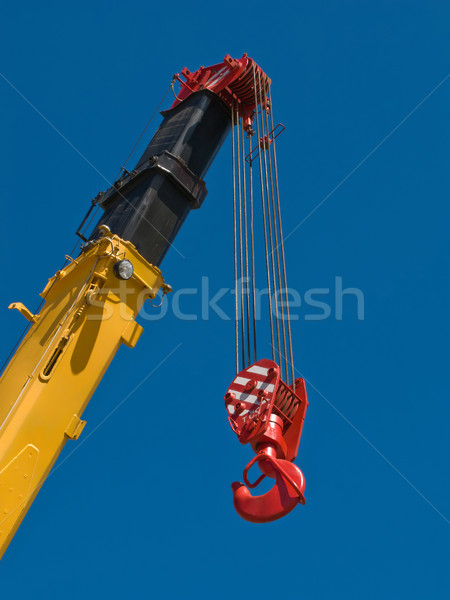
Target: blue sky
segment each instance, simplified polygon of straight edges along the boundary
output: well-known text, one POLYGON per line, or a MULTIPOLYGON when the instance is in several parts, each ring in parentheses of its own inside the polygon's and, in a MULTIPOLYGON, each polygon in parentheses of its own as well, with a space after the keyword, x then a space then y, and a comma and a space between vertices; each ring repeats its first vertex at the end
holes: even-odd
MULTIPOLYGON (((233 512, 230 483, 239 477, 252 452, 238 444, 227 423, 222 397, 233 376, 233 324, 214 315, 202 320, 199 296, 185 298, 183 308, 198 320, 179 320, 169 311, 163 320, 141 321, 146 330, 135 350, 122 348, 85 413, 88 422, 81 440, 66 447, 57 469, 44 486, 0 566, 3 595, 24 598, 98 598, 220 598, 296 599, 449 598, 450 486, 448 480, 449 435, 449 216, 449 7, 443 2, 392 1, 284 2, 275 6, 262 0, 232 7, 174 1, 169 4, 142 2, 12 3, 2 5, 0 151, 2 186, 0 321, 2 326, 1 358, 5 358, 23 327, 22 317, 6 310, 12 300, 36 307, 39 292, 74 245, 74 232, 93 197, 113 179, 172 78, 185 65, 192 70, 247 51, 272 78, 275 118, 287 126, 277 145, 285 234, 295 230, 286 242, 289 282, 302 296, 312 288, 328 288, 332 313, 327 320, 305 320, 310 308, 299 306, 293 328, 296 366, 307 379, 310 403, 297 462, 305 474, 307 503, 279 522, 258 526, 244 522, 233 512), (333 298, 337 277, 364 294, 364 320, 357 319, 354 297, 344 297, 343 320, 337 320, 333 298)), ((213 290, 232 285, 231 142, 227 141, 206 177, 209 194, 201 210, 190 216, 175 243, 183 256, 170 251, 161 268, 174 289, 199 287, 206 275, 213 290)))

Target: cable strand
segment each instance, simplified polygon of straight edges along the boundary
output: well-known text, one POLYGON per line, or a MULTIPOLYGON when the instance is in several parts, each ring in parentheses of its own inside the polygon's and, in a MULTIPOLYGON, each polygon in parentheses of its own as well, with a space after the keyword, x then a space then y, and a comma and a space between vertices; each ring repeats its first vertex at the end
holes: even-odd
MULTIPOLYGON (((279 297, 279 302, 281 313, 281 328, 284 353, 284 361, 286 378, 288 378, 289 369, 288 360, 286 328, 282 292, 282 278, 280 262, 280 256, 278 240, 278 231, 277 214, 274 189, 274 181, 273 166, 271 147, 272 143, 269 138, 270 133, 267 133, 268 137, 267 142, 268 146, 266 150, 269 165, 271 196, 271 200, 273 220, 274 239, 276 259, 276 270, 278 281, 277 302, 279 297)), ((264 111, 267 132, 274 130, 269 128, 269 117, 268 112, 271 111, 271 105, 269 101, 268 110, 264 111)), ((280 367, 283 359, 282 351, 279 350, 280 367)), ((270 84, 268 87, 267 94, 270 92, 270 84)), ((273 258, 273 248, 272 250, 272 260, 273 258)))
MULTIPOLYGON (((259 152, 258 156, 260 179, 262 207, 264 238, 265 250, 266 270, 268 290, 269 311, 272 353, 273 360, 275 361, 275 346, 272 308, 271 287, 268 246, 266 216, 264 196, 263 174, 261 152, 259 152)), ((255 65, 253 65, 254 92, 255 100, 255 108, 258 105, 257 90, 255 65)), ((257 128, 257 143, 259 143, 260 137, 260 127, 257 109, 255 109, 255 113, 257 128)))
POLYGON ((250 204, 250 225, 251 247, 251 269, 252 291, 252 304, 253 326, 253 340, 254 362, 257 362, 257 343, 256 320, 256 280, 255 263, 254 240, 254 212, 253 189, 253 161, 251 157, 252 153, 252 137, 250 134, 249 139, 249 154, 250 158, 249 169, 250 204))
POLYGON ((248 226, 247 203, 246 169, 245 154, 245 142, 243 121, 241 118, 241 132, 242 154, 243 193, 244 223, 244 242, 245 264, 245 282, 246 316, 247 355, 247 364, 251 365, 251 350, 250 327, 250 303, 249 280, 249 259, 248 236, 248 226))
MULTIPOLYGON (((272 144, 274 164, 276 195, 277 200, 278 220, 280 236, 280 246, 282 262, 286 311, 287 319, 287 327, 289 343, 289 352, 290 356, 292 388, 295 390, 295 372, 291 327, 287 280, 286 263, 285 259, 284 240, 282 225, 280 199, 277 165, 276 146, 275 137, 272 144)), ((271 128, 274 129, 274 119, 272 105, 271 92, 269 87, 269 96, 268 96, 271 108, 270 114, 271 120, 271 128)))
POLYGON ((268 132, 266 131, 263 114, 266 110, 266 91, 264 85, 264 96, 260 70, 258 74, 260 109, 259 113, 261 121, 261 130, 262 134, 260 140, 260 144, 262 140, 262 147, 260 150, 260 156, 262 153, 264 168, 264 181, 266 194, 267 210, 267 219, 269 235, 269 245, 270 273, 272 278, 273 292, 273 299, 275 311, 275 324, 278 353, 281 373, 283 373, 281 351, 280 329, 279 325, 276 271, 274 256, 273 234, 272 227, 272 218, 269 197, 269 185, 267 153, 266 145, 268 138, 268 132))
POLYGON ((231 115, 232 119, 232 178, 233 200, 233 221, 234 243, 234 280, 235 302, 235 344, 236 366, 236 375, 239 371, 239 342, 238 319, 238 307, 237 284, 237 217, 236 194, 236 180, 235 157, 235 122, 234 101, 233 103, 231 115))

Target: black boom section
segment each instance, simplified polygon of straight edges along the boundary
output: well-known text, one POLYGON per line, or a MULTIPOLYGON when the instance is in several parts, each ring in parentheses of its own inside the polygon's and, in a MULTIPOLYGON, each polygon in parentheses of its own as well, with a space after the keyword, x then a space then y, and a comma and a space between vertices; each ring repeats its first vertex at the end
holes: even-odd
POLYGON ((231 126, 230 111, 214 93, 204 90, 192 94, 184 101, 173 109, 163 112, 164 119, 132 173, 125 173, 108 191, 101 195, 99 202, 104 212, 91 237, 98 238, 98 226, 107 225, 113 233, 134 244, 142 256, 152 264, 159 265, 191 209, 200 207, 207 193, 203 178, 228 133, 231 126))

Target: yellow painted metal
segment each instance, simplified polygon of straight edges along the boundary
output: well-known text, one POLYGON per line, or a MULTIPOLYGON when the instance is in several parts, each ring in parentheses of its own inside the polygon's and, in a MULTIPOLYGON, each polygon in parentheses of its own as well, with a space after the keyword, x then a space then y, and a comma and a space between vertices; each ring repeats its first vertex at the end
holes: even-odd
POLYGON ((33 317, 30 330, 0 378, 0 559, 67 440, 79 438, 85 424, 80 417, 114 356, 122 343, 134 348, 142 332, 142 328, 135 319, 145 300, 154 297, 165 284, 160 270, 145 261, 132 244, 111 235, 105 230, 102 237, 51 279, 42 293, 45 302, 37 318, 26 309, 21 311, 26 318, 33 317), (134 268, 133 276, 127 280, 119 280, 112 267, 121 259, 130 259, 134 268))
POLYGON ((11 309, 15 309, 19 311, 28 321, 32 322, 36 322, 38 318, 38 315, 35 315, 21 303, 20 302, 16 302, 11 304, 8 308, 11 309))
POLYGON ((64 433, 70 439, 75 440, 79 438, 86 424, 86 421, 79 419, 78 415, 74 414, 69 424, 64 433))

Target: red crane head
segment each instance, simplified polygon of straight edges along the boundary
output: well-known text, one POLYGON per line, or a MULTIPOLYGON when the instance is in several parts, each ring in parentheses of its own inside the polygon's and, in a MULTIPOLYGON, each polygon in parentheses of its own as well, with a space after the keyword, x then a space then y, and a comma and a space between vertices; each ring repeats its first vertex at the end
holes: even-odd
POLYGON ((268 106, 267 94, 271 81, 258 65, 246 53, 239 59, 233 59, 230 55, 226 55, 222 63, 206 67, 202 66, 196 72, 190 72, 185 66, 181 72, 182 80, 178 73, 174 75, 174 79, 180 81, 181 87, 171 108, 176 106, 194 92, 206 89, 218 95, 224 103, 232 109, 238 110, 240 116, 243 120, 244 128, 248 133, 252 133, 252 124, 256 107, 259 103, 263 108, 268 106))

